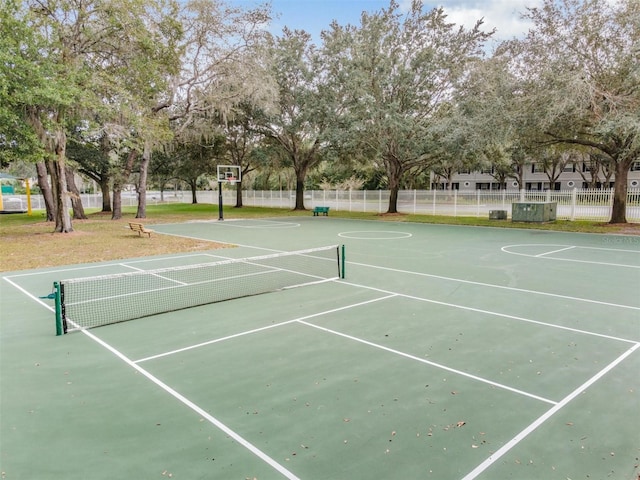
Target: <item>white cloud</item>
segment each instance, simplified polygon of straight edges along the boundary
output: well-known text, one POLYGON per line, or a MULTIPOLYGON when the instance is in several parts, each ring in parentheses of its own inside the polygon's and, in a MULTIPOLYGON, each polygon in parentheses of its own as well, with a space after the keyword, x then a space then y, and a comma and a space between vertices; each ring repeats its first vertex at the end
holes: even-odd
POLYGON ((514 37, 522 37, 529 29, 530 23, 521 18, 522 13, 526 12, 526 7, 537 7, 541 5, 542 0, 443 0, 440 4, 448 15, 449 20, 454 23, 470 27, 474 25, 478 19, 484 19, 484 30, 496 29, 495 40, 505 40, 514 37))
MULTIPOLYGON (((480 19, 484 19, 483 30, 497 29, 493 39, 499 41, 524 36, 530 27, 530 22, 522 19, 522 14, 526 12, 526 7, 532 8, 541 6, 543 0, 424 0, 425 8, 430 8, 437 5, 443 7, 450 21, 456 24, 471 28, 480 19)), ((399 0, 400 11, 407 12, 411 9, 412 0, 399 0)), ((605 0, 609 2, 617 2, 621 0, 605 0)))

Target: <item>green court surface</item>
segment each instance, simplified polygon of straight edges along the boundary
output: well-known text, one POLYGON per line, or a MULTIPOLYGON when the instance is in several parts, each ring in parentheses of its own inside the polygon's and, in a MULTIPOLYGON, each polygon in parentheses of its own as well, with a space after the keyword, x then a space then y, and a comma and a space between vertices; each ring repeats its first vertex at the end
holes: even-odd
POLYGON ((158 234, 185 236, 233 244, 234 248, 166 257, 133 258, 125 261, 6 273, 0 285, 2 304, 0 320, 0 467, 2 479, 385 479, 490 480, 513 479, 639 479, 640 465, 640 238, 633 237, 348 220, 310 216, 306 217, 153 225, 158 234), (346 278, 221 302, 56 336, 52 300, 41 298, 52 292, 53 281, 298 250, 328 245, 346 245, 346 278))

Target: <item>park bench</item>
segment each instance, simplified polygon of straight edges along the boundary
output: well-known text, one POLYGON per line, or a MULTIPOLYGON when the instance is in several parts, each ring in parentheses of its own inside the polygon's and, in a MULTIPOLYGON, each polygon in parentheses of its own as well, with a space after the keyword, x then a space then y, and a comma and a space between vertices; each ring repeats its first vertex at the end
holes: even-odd
POLYGON ((316 216, 317 216, 322 213, 324 216, 328 216, 329 208, 331 207, 323 206, 316 206, 313 210, 313 215, 316 216))
POLYGON ((139 234, 139 236, 142 236, 142 234, 147 234, 149 239, 154 230, 146 229, 142 223, 130 222, 129 221, 129 225, 130 229, 139 234))

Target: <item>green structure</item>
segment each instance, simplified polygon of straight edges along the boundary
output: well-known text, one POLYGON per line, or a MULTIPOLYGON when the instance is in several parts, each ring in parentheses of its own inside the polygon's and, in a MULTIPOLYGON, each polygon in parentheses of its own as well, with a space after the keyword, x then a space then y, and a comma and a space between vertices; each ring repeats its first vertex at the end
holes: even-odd
POLYGON ((517 222, 547 222, 556 220, 557 202, 523 202, 521 203, 512 203, 512 221, 517 222))

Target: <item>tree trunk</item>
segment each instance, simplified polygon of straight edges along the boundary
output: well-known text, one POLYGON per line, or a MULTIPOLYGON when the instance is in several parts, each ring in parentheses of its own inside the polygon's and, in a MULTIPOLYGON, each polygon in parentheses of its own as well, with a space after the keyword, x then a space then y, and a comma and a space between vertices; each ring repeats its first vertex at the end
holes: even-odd
POLYGON ((399 190, 397 186, 390 188, 390 193, 388 211, 386 212, 392 214, 397 213, 397 209, 398 193, 399 190))
POLYGON ((36 165, 38 184, 44 199, 46 211, 46 221, 53 221, 55 218, 55 203, 54 203, 52 190, 48 180, 48 175, 47 168, 44 162, 37 162, 36 165))
POLYGON ((121 196, 122 190, 122 186, 114 184, 113 191, 113 207, 111 220, 117 220, 122 218, 122 200, 121 196))
POLYGON ((65 158, 66 152, 66 133, 61 129, 55 132, 55 150, 56 158, 53 162, 53 169, 52 182, 58 186, 55 191, 56 211, 56 215, 55 219, 56 223, 55 230, 56 233, 69 233, 73 231, 70 213, 68 208, 67 201, 69 195, 67 187, 65 158))
POLYGON ((70 196, 73 212, 73 219, 87 219, 82 203, 80 193, 75 183, 74 173, 70 167, 66 165, 65 169, 66 175, 66 179, 70 196))
POLYGON ((134 162, 138 154, 136 150, 131 150, 128 155, 121 175, 116 175, 114 179, 113 190, 113 205, 112 220, 117 220, 122 218, 122 207, 121 194, 123 185, 128 179, 132 171, 134 162))
POLYGON ((102 212, 111 212, 112 210, 111 203, 111 199, 109 185, 109 179, 102 177, 99 183, 102 195, 102 212))
POLYGON ((190 188, 191 188, 192 198, 192 204, 196 204, 198 203, 197 198, 197 180, 192 181, 194 182, 189 182, 190 188))
POLYGON ((242 190, 241 186, 241 182, 237 182, 239 183, 236 183, 236 203, 235 208, 242 208, 243 206, 242 190))
POLYGON ((628 173, 633 159, 629 157, 629 160, 621 161, 616 162, 616 167, 612 213, 610 223, 614 224, 619 223, 627 223, 626 216, 627 185, 628 177, 628 173))
POLYGON ((146 218, 146 188, 148 173, 148 167, 152 153, 151 146, 149 141, 145 141, 145 142, 139 174, 138 197, 138 206, 136 216, 138 219, 146 218))
POLYGON ((397 209, 398 195, 401 177, 403 172, 401 163, 394 158, 392 158, 387 161, 387 170, 389 182, 389 187, 390 193, 389 204, 387 213, 393 214, 398 213, 397 209))
POLYGON ((298 172, 296 178, 296 184, 295 205, 294 210, 305 210, 304 201, 304 175, 301 176, 298 172))

